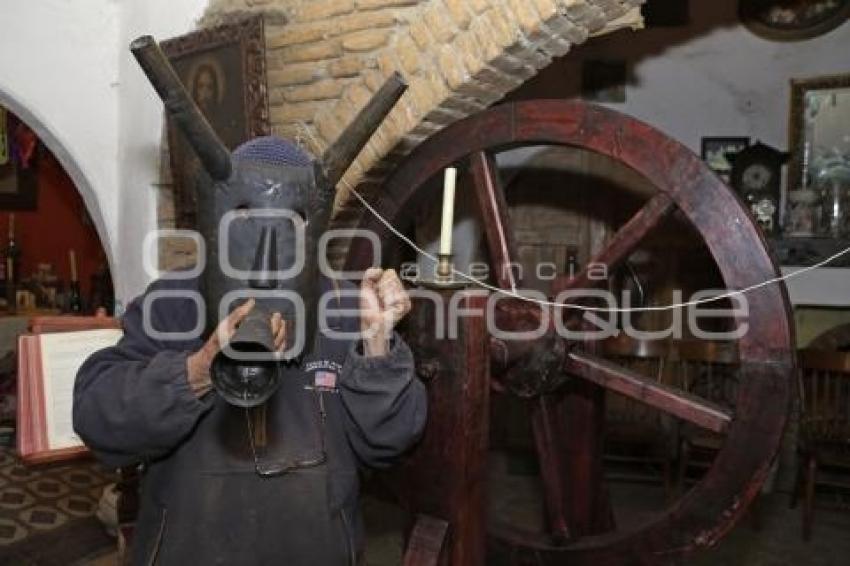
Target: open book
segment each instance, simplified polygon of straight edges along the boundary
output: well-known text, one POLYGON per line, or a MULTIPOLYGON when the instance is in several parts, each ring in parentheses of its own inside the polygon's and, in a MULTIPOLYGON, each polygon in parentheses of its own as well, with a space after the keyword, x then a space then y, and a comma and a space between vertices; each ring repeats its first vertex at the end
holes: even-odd
MULTIPOLYGON (((72 419, 73 391, 75 378, 79 368, 89 355, 100 349, 116 344, 123 334, 119 328, 100 328, 96 329, 23 335, 18 338, 18 391, 17 436, 18 453, 25 463, 41 463, 67 459, 87 454, 87 449, 73 431, 72 419)), ((39 328, 33 323, 33 329, 39 328)))

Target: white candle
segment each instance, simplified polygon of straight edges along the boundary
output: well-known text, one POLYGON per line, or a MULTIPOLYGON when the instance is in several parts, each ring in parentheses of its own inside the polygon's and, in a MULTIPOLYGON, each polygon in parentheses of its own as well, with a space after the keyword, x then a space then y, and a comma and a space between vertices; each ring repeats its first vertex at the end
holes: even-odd
POLYGON ((456 168, 449 167, 445 171, 441 232, 439 253, 442 255, 451 255, 455 191, 457 172, 456 168))
POLYGON ((69 252, 70 269, 71 277, 71 282, 77 282, 77 268, 76 261, 75 252, 72 248, 69 252))

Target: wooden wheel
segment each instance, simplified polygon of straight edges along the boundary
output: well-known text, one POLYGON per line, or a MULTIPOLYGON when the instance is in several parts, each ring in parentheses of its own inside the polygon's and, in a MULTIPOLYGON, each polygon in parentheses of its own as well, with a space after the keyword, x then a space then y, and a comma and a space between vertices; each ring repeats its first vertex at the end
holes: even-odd
MULTIPOLYGON (((685 392, 661 385, 603 356, 595 344, 544 337, 538 345, 510 353, 515 359, 526 359, 525 372, 558 370, 560 376, 530 394, 534 398, 533 429, 544 489, 549 537, 534 537, 513 529, 491 525, 489 563, 587 565, 667 562, 694 549, 710 546, 730 529, 759 491, 778 452, 792 394, 792 332, 788 302, 783 285, 768 285, 747 293, 749 331, 736 343, 740 361, 736 407, 734 413, 685 392), (601 480, 604 390, 608 388, 704 429, 724 434, 726 438, 709 471, 692 489, 653 520, 632 531, 615 530, 601 480)), ((647 124, 608 109, 573 101, 544 100, 504 104, 457 123, 424 141, 389 178, 375 204, 378 211, 397 226, 404 223, 405 206, 425 189, 426 182, 451 164, 468 168, 473 180, 491 264, 498 285, 507 290, 519 285, 508 266, 517 258, 514 235, 493 157, 498 150, 519 145, 549 144, 571 146, 602 154, 636 171, 652 184, 657 192, 614 235, 592 261, 613 267, 622 263, 664 218, 677 210, 690 223, 709 250, 728 289, 743 289, 775 277, 778 273, 758 229, 734 194, 688 149, 647 124)), ((518 327, 540 316, 540 306, 517 300, 501 301, 496 312, 500 328, 518 327)), ((347 269, 364 269, 372 261, 370 249, 355 239, 348 254, 347 269)), ((573 277, 555 279, 550 294, 593 285, 586 270, 573 277)), ((392 239, 377 219, 368 214, 360 226, 392 239)))

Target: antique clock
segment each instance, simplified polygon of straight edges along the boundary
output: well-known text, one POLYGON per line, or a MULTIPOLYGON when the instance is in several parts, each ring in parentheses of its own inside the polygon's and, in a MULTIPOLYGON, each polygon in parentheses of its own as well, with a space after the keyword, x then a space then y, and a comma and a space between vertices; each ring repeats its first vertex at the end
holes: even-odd
POLYGON ((731 185, 746 203, 751 212, 766 235, 776 235, 779 231, 779 215, 781 192, 781 167, 788 159, 789 153, 780 151, 760 142, 733 154, 727 154, 727 158, 732 164, 731 185))
POLYGON ((813 38, 829 32, 844 23, 850 16, 850 0, 739 0, 739 15, 744 25, 755 34, 765 39, 779 41, 798 41, 813 38))

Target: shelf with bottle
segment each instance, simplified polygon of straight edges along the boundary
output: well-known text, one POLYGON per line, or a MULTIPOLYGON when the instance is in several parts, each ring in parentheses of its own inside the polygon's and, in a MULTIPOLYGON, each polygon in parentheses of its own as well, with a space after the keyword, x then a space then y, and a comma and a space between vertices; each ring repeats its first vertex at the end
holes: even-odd
POLYGON ((83 310, 82 296, 81 295, 77 269, 77 264, 75 251, 72 248, 69 252, 69 259, 71 279, 70 279, 66 305, 67 311, 73 314, 81 314, 83 310))

